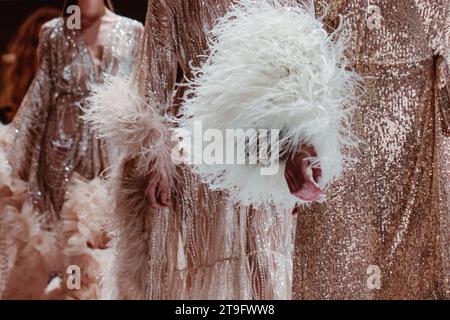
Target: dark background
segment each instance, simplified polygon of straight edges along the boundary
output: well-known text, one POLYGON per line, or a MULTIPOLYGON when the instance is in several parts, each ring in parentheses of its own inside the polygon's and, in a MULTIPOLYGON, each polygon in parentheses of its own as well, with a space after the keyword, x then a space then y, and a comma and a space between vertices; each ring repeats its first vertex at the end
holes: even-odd
MULTIPOLYGON (((0 0, 0 56, 5 53, 6 47, 10 40, 15 34, 19 27, 32 12, 42 6, 50 6, 62 9, 65 0, 0 0)), ((116 13, 138 20, 144 24, 147 6, 147 0, 112 0, 116 13)))

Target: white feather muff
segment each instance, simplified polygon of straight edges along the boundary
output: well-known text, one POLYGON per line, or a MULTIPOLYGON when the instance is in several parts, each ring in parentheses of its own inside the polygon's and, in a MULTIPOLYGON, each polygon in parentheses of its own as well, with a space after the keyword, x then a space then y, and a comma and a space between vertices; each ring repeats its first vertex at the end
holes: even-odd
MULTIPOLYGON (((186 93, 180 123, 181 127, 194 136, 194 124, 200 120, 204 129, 219 129, 225 135, 226 129, 278 129, 282 132, 279 144, 281 160, 290 151, 299 149, 303 143, 312 144, 316 149, 324 177, 320 183, 322 188, 341 175, 344 165, 343 147, 355 145, 356 141, 350 129, 350 123, 354 107, 357 101, 360 77, 349 69, 349 63, 345 56, 347 40, 339 31, 329 34, 325 31, 323 22, 315 17, 313 8, 297 5, 289 5, 290 1, 272 0, 241 0, 213 28, 209 45, 209 55, 203 66, 194 70, 194 76, 186 93)), ((194 170, 203 177, 212 189, 228 190, 233 201, 245 204, 263 205, 270 203, 290 206, 298 200, 289 194, 289 190, 284 178, 284 163, 277 174, 272 176, 261 176, 261 164, 252 165, 200 164, 195 163, 194 170)), ((251 138, 248 144, 254 148, 258 142, 257 138, 251 138)), ((275 145, 268 145, 274 150, 275 145)))
MULTIPOLYGON (((103 85, 99 85, 92 88, 93 94, 89 100, 89 105, 85 110, 84 120, 92 125, 98 137, 106 139, 113 147, 114 151, 120 155, 121 160, 136 160, 136 169, 144 175, 148 175, 164 173, 169 177, 173 176, 174 170, 171 159, 170 133, 168 124, 165 118, 152 109, 147 107, 145 99, 140 93, 132 78, 121 75, 109 77, 103 85)), ((116 165, 120 162, 114 159, 116 165)))

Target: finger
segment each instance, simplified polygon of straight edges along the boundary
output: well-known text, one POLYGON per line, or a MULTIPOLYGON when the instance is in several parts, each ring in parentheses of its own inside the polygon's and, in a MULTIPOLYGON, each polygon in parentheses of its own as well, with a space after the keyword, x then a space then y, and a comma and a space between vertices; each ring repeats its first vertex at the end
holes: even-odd
MULTIPOLYGON (((311 160, 307 158, 302 162, 301 169, 301 173, 304 184, 309 183, 316 185, 322 177, 322 171, 320 167, 316 165, 312 166, 312 176, 310 175, 308 171, 311 166, 311 160)), ((318 188, 317 185, 316 188, 318 188)))
POLYGON ((285 176, 287 180, 295 180, 298 176, 298 178, 302 179, 302 175, 298 175, 298 174, 295 169, 290 168, 285 171, 285 176))
POLYGON ((160 204, 165 207, 168 207, 169 203, 169 190, 168 185, 165 179, 163 179, 159 186, 159 198, 158 196, 159 202, 160 204))
POLYGON ((285 178, 289 188, 291 192, 294 192, 299 190, 302 186, 304 182, 303 180, 303 176, 299 174, 298 173, 298 172, 291 169, 292 170, 287 170, 285 173, 285 178))
MULTIPOLYGON (((311 163, 308 159, 304 159, 302 163, 301 170, 302 177, 304 182, 301 188, 297 194, 301 199, 308 201, 317 201, 321 199, 324 195, 323 191, 317 186, 315 182, 311 180, 311 178, 308 174, 308 169, 311 163)), ((313 171, 313 179, 314 177, 314 169, 313 171)))
POLYGON ((302 178, 305 183, 309 181, 311 181, 310 177, 308 174, 308 170, 310 166, 310 161, 308 158, 304 157, 302 157, 300 165, 301 170, 300 170, 302 178))
POLYGON ((310 153, 312 157, 317 157, 317 153, 315 148, 311 146, 309 150, 310 153))
POLYGON ((295 196, 304 201, 319 201, 323 200, 325 196, 323 192, 313 184, 309 183, 308 183, 300 190, 294 194, 295 196))
MULTIPOLYGON (((314 181, 317 183, 319 183, 322 178, 322 170, 320 166, 320 163, 315 163, 312 167, 312 172, 314 181)), ((317 158, 317 156, 318 156, 315 148, 311 146, 309 147, 307 147, 308 152, 312 158, 317 158)))
POLYGON ((322 170, 320 166, 316 167, 313 167, 312 169, 314 181, 319 184, 322 179, 322 170))
POLYGON ((303 176, 301 173, 302 168, 301 167, 301 162, 300 158, 302 158, 303 157, 299 154, 298 154, 293 157, 289 159, 288 159, 285 170, 285 178, 291 193, 294 194, 302 188, 304 181, 303 176))
POLYGON ((321 200, 324 196, 324 195, 323 191, 314 184, 309 182, 305 184, 303 188, 299 191, 298 196, 302 199, 306 201, 317 201, 321 200))
POLYGON ((300 152, 306 155, 308 156, 306 157, 317 157, 317 153, 315 148, 313 146, 305 144, 303 144, 300 152))
POLYGON ((151 183, 147 191, 147 195, 150 202, 150 206, 155 209, 159 209, 160 207, 159 203, 158 205, 157 196, 156 198, 158 183, 154 182, 152 183, 151 183))

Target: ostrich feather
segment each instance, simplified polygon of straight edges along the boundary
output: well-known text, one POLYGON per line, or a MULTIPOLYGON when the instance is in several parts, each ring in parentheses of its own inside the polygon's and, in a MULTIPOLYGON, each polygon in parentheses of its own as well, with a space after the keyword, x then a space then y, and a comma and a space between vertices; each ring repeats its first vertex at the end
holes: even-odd
POLYGON ((61 213, 61 218, 58 227, 59 242, 62 248, 62 257, 65 266, 73 265, 83 266, 82 279, 83 286, 79 291, 63 290, 68 299, 87 300, 100 299, 102 295, 102 281, 108 266, 114 262, 110 246, 111 237, 111 222, 115 203, 110 195, 107 183, 99 177, 89 181, 77 175, 72 178, 66 194, 67 198, 61 213))
POLYGON ((89 100, 89 107, 85 109, 84 119, 92 125, 98 137, 109 140, 124 161, 133 159, 137 161, 137 170, 144 175, 153 175, 164 173, 169 177, 173 176, 174 170, 171 160, 170 134, 166 119, 151 108, 147 108, 145 100, 139 93, 138 89, 128 77, 122 75, 109 77, 103 85, 94 86, 92 89, 94 93, 89 100))
MULTIPOLYGON (((277 129, 281 131, 281 140, 269 148, 280 147, 280 159, 285 159, 290 151, 297 151, 304 143, 312 145, 316 148, 323 175, 320 186, 324 188, 343 173, 345 158, 342 151, 345 146, 353 146, 358 143, 350 128, 352 114, 358 98, 360 76, 349 69, 349 62, 345 56, 347 39, 339 29, 330 35, 325 31, 323 21, 314 17, 314 8, 297 4, 290 6, 290 1, 272 0, 240 0, 216 25, 211 32, 208 57, 201 67, 194 69, 194 75, 185 94, 179 125, 193 136, 195 123, 201 121, 204 130, 219 129, 225 137, 226 129, 277 129)), ((231 200, 244 204, 264 205, 269 203, 290 206, 298 200, 289 194, 289 190, 284 178, 284 164, 282 163, 276 175, 262 176, 260 170, 262 164, 229 165, 225 164, 195 164, 194 169, 209 185, 211 189, 228 190, 231 200)), ((258 144, 257 138, 251 138, 249 144, 254 147, 258 144)))

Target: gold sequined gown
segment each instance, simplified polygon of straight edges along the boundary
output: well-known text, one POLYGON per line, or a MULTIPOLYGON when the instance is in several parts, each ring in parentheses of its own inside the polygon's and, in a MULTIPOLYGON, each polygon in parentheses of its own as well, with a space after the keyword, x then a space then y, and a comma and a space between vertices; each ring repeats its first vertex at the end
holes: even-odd
POLYGON ((87 212, 95 200, 87 196, 97 190, 89 182, 100 176, 107 168, 112 153, 106 142, 95 138, 91 128, 80 117, 91 93, 91 85, 102 83, 108 75, 131 72, 137 54, 143 27, 139 22, 116 15, 100 62, 90 53, 81 30, 68 30, 62 17, 45 24, 41 29, 39 49, 40 67, 32 84, 10 129, 15 131, 11 149, 8 154, 9 165, 12 169, 12 175, 17 181, 10 185, 10 193, 3 193, 0 202, 2 222, 0 227, 12 229, 11 237, 0 242, 4 245, 0 250, 3 255, 10 254, 9 259, 2 259, 2 266, 3 284, 5 291, 4 298, 43 298, 46 285, 51 278, 61 273, 64 278, 65 266, 58 265, 65 260, 54 251, 75 250, 73 256, 80 255, 87 245, 95 246, 96 242, 87 244, 86 229, 79 229, 95 223, 98 212, 87 212), (87 214, 88 224, 78 221, 82 218, 75 213, 77 207, 87 214), (68 189, 76 196, 88 197, 68 200, 68 189), (87 188, 76 192, 72 183, 87 188), (67 241, 73 248, 59 248, 67 241), (43 262, 37 267, 38 260, 43 262))
POLYGON ((446 0, 415 0, 378 1, 355 0, 351 1, 330 1, 331 15, 343 14, 345 29, 352 32, 349 55, 357 71, 364 77, 366 92, 354 117, 354 131, 364 141, 356 155, 359 162, 328 191, 328 202, 317 204, 299 214, 295 243, 293 293, 295 299, 433 299, 450 297, 450 262, 449 258, 450 242, 449 226, 450 218, 450 141, 448 135, 449 96, 450 82, 449 72, 450 60, 450 2, 446 0))
MULTIPOLYGON (((188 167, 178 167, 179 182, 171 197, 170 210, 152 210, 144 192, 149 184, 144 172, 137 170, 138 154, 128 155, 120 170, 117 188, 117 212, 120 234, 118 240, 114 298, 129 299, 291 299, 292 257, 292 216, 290 211, 267 208, 238 207, 229 202, 224 194, 210 191, 188 167)), ((218 18, 225 13, 232 1, 225 0, 159 0, 149 1, 144 43, 139 67, 135 75, 135 82, 147 98, 147 105, 163 114, 176 115, 183 89, 175 88, 175 83, 191 76, 192 65, 199 65, 201 57, 207 47, 207 32, 218 18)))

